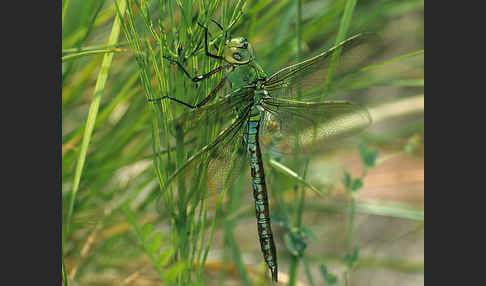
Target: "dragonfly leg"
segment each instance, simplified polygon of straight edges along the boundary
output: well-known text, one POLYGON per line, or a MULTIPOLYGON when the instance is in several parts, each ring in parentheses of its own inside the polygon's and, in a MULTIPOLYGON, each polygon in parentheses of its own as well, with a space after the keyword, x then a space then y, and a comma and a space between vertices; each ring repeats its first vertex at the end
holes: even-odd
POLYGON ((151 102, 159 101, 166 98, 174 101, 180 104, 182 104, 192 109, 198 108, 203 106, 212 98, 213 98, 222 87, 224 84, 225 79, 226 81, 226 77, 224 77, 220 82, 213 90, 209 95, 196 105, 192 105, 167 95, 162 97, 147 100, 151 102))
POLYGON ((184 105, 192 109, 194 109, 198 107, 190 104, 177 99, 167 95, 162 97, 152 99, 148 99, 149 102, 153 102, 160 101, 166 98, 172 100, 176 102, 184 105))
POLYGON ((164 58, 172 63, 176 64, 192 82, 196 83, 202 80, 206 79, 215 74, 223 70, 225 70, 223 69, 230 66, 228 65, 224 65, 220 66, 205 74, 197 76, 191 76, 181 63, 176 60, 170 58, 165 56, 163 56, 164 58))
POLYGON ((202 40, 201 38, 197 45, 195 49, 186 57, 184 58, 184 62, 189 58, 193 56, 194 56, 194 55, 199 49, 202 42, 202 40))
POLYGON ((205 52, 206 56, 220 60, 224 60, 224 57, 216 55, 210 53, 208 47, 208 36, 207 38, 208 32, 208 28, 198 22, 197 24, 204 29, 205 33, 204 32, 205 42, 205 52))
POLYGON ((219 83, 208 96, 195 106, 198 107, 200 107, 204 105, 212 98, 213 98, 222 87, 223 86, 226 79, 226 77, 223 77, 221 81, 219 83))
MULTIPOLYGON (((172 63, 176 64, 184 73, 190 80, 196 83, 207 78, 208 78, 216 73, 217 73, 230 66, 229 64, 220 66, 209 72, 205 74, 197 76, 191 76, 189 73, 180 62, 176 60, 166 56, 162 56, 164 58, 172 63)), ((205 48, 205 52, 206 56, 221 60, 224 60, 224 57, 218 56, 210 53, 208 47, 208 31, 207 27, 203 26, 202 24, 198 23, 198 25, 202 27, 204 30, 205 48)), ((190 55, 189 57, 191 57, 199 48, 201 41, 197 46, 190 55)), ((185 62, 187 58, 184 58, 183 62, 185 62)))
POLYGON ((222 32, 226 32, 225 31, 221 24, 219 24, 216 20, 212 19, 210 20, 217 25, 221 30, 222 32))

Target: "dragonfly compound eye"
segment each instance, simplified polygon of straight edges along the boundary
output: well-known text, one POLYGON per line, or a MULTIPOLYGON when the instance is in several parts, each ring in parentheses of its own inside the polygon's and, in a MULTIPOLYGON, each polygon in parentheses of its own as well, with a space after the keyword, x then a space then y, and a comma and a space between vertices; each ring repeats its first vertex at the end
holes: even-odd
POLYGON ((234 53, 233 54, 233 58, 238 61, 244 60, 243 59, 243 57, 240 53, 236 52, 234 53))

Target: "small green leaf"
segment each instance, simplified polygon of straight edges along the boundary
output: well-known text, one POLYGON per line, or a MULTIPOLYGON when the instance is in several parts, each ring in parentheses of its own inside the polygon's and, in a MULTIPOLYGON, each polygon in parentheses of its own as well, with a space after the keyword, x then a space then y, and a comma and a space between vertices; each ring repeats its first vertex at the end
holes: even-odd
POLYGON ((149 244, 147 249, 149 253, 156 253, 160 248, 162 244, 162 234, 159 232, 158 232, 154 234, 154 235, 151 239, 150 244, 149 244))
POLYGON ((146 242, 152 233, 154 228, 153 225, 147 223, 142 226, 140 233, 140 240, 144 243, 146 242))
POLYGON ((331 273, 329 273, 325 265, 321 264, 319 268, 320 271, 323 278, 327 283, 329 285, 336 285, 338 281, 338 280, 337 276, 331 273))
POLYGON ((160 254, 157 258, 155 263, 155 267, 160 270, 165 266, 167 265, 173 253, 172 248, 171 250, 170 248, 166 250, 160 253, 160 254))
POLYGON ((279 214, 275 214, 277 215, 272 216, 271 220, 272 224, 280 225, 287 230, 289 230, 291 229, 291 225, 287 218, 286 217, 279 214))
POLYGON ((359 256, 359 248, 356 248, 351 254, 347 254, 343 259, 343 261, 348 267, 352 267, 357 261, 359 256))
POLYGON ((352 192, 356 192, 358 190, 362 188, 363 184, 362 180, 359 178, 357 178, 353 180, 351 185, 349 189, 352 192))
POLYGON ((287 248, 294 256, 298 256, 298 251, 296 246, 290 234, 288 233, 287 232, 284 236, 284 241, 287 248))
POLYGON ((421 141, 421 137, 419 134, 415 134, 410 138, 404 148, 404 151, 409 154, 412 154, 416 152, 420 145, 421 141))
POLYGON ((350 187, 352 179, 350 174, 345 169, 344 174, 342 181, 343 185, 348 189, 350 187))
POLYGON ((300 227, 299 233, 302 238, 305 239, 311 238, 313 235, 312 230, 310 228, 306 227, 302 227, 301 229, 300 227))
POLYGON ((137 225, 136 224, 136 219, 135 215, 128 205, 127 204, 123 204, 122 207, 123 212, 129 223, 133 226, 137 225))
POLYGON ((371 150, 366 147, 367 146, 363 144, 359 144, 358 147, 360 152, 361 158, 362 163, 366 166, 369 167, 371 167, 375 166, 377 157, 379 152, 378 149, 375 149, 371 150))
POLYGON ((285 234, 284 239, 286 245, 288 250, 290 251, 292 255, 297 256, 302 256, 307 246, 306 242, 299 236, 291 232, 285 234))
POLYGON ((171 266, 163 272, 162 273, 161 275, 162 281, 172 282, 176 280, 179 274, 186 268, 184 263, 178 263, 171 266))

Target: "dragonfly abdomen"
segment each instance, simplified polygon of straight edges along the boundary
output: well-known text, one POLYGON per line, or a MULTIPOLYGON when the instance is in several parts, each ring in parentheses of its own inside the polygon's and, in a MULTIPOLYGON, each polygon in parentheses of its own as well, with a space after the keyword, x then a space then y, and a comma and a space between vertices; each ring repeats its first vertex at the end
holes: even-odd
POLYGON ((254 108, 246 124, 247 124, 244 134, 245 140, 247 143, 247 150, 251 173, 252 179, 253 193, 255 201, 255 205, 258 233, 262 252, 266 263, 271 271, 273 280, 277 282, 277 262, 276 249, 273 238, 271 227, 267 193, 263 166, 258 138, 259 129, 261 116, 259 111, 255 108, 254 108))

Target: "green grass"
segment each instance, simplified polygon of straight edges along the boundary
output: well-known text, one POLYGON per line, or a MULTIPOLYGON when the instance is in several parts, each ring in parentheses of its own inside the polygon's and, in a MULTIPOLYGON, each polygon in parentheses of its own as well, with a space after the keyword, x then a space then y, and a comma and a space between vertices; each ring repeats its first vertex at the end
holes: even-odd
MULTIPOLYGON (((217 191, 205 178, 212 167, 202 164, 191 180, 180 180, 164 192, 167 179, 198 148, 215 138, 219 125, 207 125, 193 133, 198 135, 194 142, 186 142, 183 131, 174 134, 170 121, 188 109, 167 100, 152 103, 147 101, 167 94, 193 104, 203 99, 219 82, 221 74, 199 83, 197 87, 163 57, 189 56, 202 40, 203 31, 196 22, 209 26, 212 53, 221 53, 224 35, 210 19, 217 20, 224 28, 237 19, 230 33, 234 36, 246 36, 253 44, 258 61, 269 75, 286 65, 311 56, 358 32, 378 33, 383 42, 373 47, 375 61, 344 81, 328 75, 330 92, 326 99, 348 99, 377 108, 401 100, 423 94, 423 1, 237 1, 202 0, 198 1, 119 1, 63 0, 62 111, 63 128, 62 147, 63 280, 65 284, 98 285, 137 285, 149 281, 156 285, 222 285, 228 280, 236 280, 241 285, 271 285, 259 248, 248 174, 244 172, 233 185, 225 185, 217 191), (116 278, 110 278, 109 273, 116 273, 116 278)), ((360 240, 357 219, 363 216, 374 216, 414 223, 423 223, 423 209, 405 204, 359 203, 359 193, 366 185, 352 184, 354 177, 343 187, 341 174, 330 181, 311 181, 313 173, 320 172, 324 178, 329 170, 342 169, 338 166, 316 170, 313 163, 334 154, 326 149, 321 152, 273 166, 269 160, 265 171, 269 181, 270 204, 277 247, 279 269, 290 285, 304 282, 310 285, 319 285, 334 275, 337 285, 359 285, 353 270, 371 265, 397 272, 423 273, 423 262, 407 261, 407 257, 391 261, 366 253, 366 244, 360 240), (333 220, 329 214, 345 215, 344 229, 326 237, 315 235, 329 230, 333 220), (344 189, 348 200, 341 200, 335 189, 344 189), (308 223, 313 216, 319 217, 323 224, 308 223), (323 197, 316 196, 311 189, 323 191, 323 197), (321 245, 336 245, 331 252, 321 245), (321 265, 326 265, 326 276, 321 275, 321 265)), ((412 108, 409 115, 402 109, 397 121, 375 121, 377 127, 361 138, 367 149, 362 149, 361 156, 369 174, 376 166, 367 164, 363 154, 375 148, 393 149, 392 156, 378 154, 377 165, 401 156, 415 156, 417 134, 423 133, 423 117, 412 108), (414 143, 404 144, 410 137, 414 143)), ((219 65, 218 61, 206 57, 202 48, 184 64, 192 75, 204 74, 219 65)), ((357 152, 356 144, 343 144, 337 149, 357 152)))

